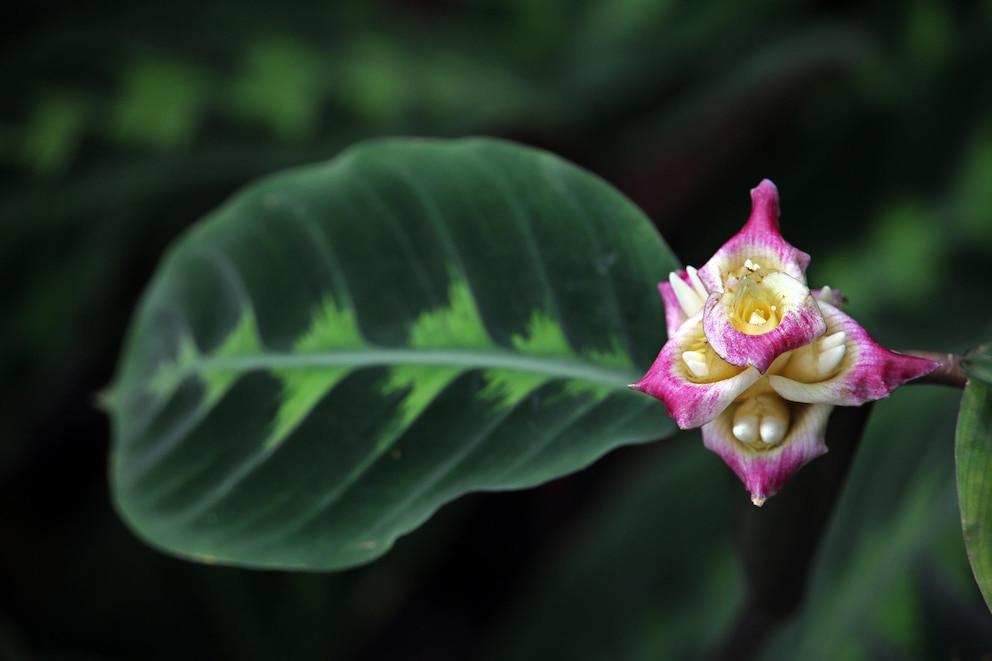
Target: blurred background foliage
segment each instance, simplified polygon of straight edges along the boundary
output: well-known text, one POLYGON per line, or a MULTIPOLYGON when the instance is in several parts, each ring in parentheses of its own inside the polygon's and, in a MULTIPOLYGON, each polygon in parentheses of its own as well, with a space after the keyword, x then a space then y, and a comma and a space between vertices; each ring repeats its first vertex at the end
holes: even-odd
MULTIPOLYGON (((8 4, 0 48, 0 310, 0 659, 350 659, 701 658, 717 649, 746 602, 736 541, 747 495, 693 431, 665 442, 620 450, 583 472, 523 493, 473 495, 457 501, 371 566, 329 575, 253 572, 185 563, 144 548, 113 514, 106 487, 107 421, 97 408, 137 297, 169 241, 251 178, 285 167, 329 158, 354 141, 388 134, 501 136, 550 149, 603 176, 642 206, 686 263, 701 264, 748 217, 748 189, 767 176, 780 186, 786 238, 814 255, 809 282, 836 286, 850 297, 849 309, 884 345, 904 349, 963 350, 992 338, 992 1, 901 0, 883 4, 773 0, 684 3, 664 0, 377 0, 130 3, 15 0, 8 4)), ((961 540, 953 478, 953 431, 958 392, 914 385, 877 405, 818 554, 801 611, 761 642, 758 658, 846 659, 975 658, 992 653, 992 620, 972 580, 961 540)))

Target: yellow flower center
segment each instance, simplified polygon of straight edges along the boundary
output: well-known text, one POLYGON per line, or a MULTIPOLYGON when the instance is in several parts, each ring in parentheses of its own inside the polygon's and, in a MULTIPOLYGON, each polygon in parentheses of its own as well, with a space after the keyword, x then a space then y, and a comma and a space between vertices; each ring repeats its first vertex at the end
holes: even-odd
POLYGON ((778 326, 781 320, 778 295, 767 286, 763 286, 764 274, 758 271, 747 272, 738 282, 734 294, 730 319, 734 326, 742 332, 751 335, 756 335, 768 332, 778 326))
POLYGON ((748 258, 739 269, 728 274, 725 280, 725 292, 722 298, 723 310, 733 327, 746 335, 760 335, 775 330, 793 307, 806 305, 811 293, 805 284, 785 272, 765 268, 748 258))

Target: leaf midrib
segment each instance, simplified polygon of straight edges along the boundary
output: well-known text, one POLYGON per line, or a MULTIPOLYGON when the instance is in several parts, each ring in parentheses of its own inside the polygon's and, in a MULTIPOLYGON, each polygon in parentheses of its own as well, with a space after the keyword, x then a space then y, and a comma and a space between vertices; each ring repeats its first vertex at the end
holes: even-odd
POLYGON ((571 357, 525 354, 498 350, 419 348, 397 348, 354 349, 304 353, 268 352, 237 356, 203 356, 186 364, 184 372, 189 373, 206 373, 216 371, 247 372, 265 370, 305 369, 317 367, 347 367, 356 368, 399 365, 434 365, 440 367, 463 367, 467 369, 499 369, 545 375, 551 378, 570 378, 622 389, 639 377, 634 371, 589 360, 581 361, 571 357))

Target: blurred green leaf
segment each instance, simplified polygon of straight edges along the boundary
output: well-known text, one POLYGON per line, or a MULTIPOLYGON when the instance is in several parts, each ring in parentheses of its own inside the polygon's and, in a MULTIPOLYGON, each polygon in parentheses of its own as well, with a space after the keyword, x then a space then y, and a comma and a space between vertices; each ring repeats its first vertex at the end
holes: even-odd
POLYGON ((973 136, 969 141, 967 154, 958 179, 954 201, 960 227, 964 230, 965 238, 970 241, 978 241, 992 246, 992 121, 987 121, 976 128, 973 136))
POLYGON ((969 378, 982 382, 983 384, 992 386, 992 344, 987 344, 970 353, 966 354, 962 362, 962 369, 969 378))
POLYGON ((110 130, 113 138, 123 143, 154 147, 163 150, 184 146, 191 141, 207 100, 207 78, 204 72, 193 66, 173 61, 148 59, 129 63, 124 75, 124 83, 114 107, 110 130))
POLYGON ((620 41, 648 30, 656 30, 659 23, 664 23, 664 19, 673 10, 673 3, 669 0, 615 0, 611 2, 596 2, 587 4, 578 29, 581 37, 591 42, 603 42, 620 41))
POLYGON ((245 53, 240 71, 229 87, 225 105, 233 115, 265 125, 278 137, 285 140, 298 141, 311 137, 317 128, 320 106, 325 86, 320 72, 325 63, 320 55, 297 40, 279 37, 270 37, 254 43, 245 53))
POLYGON ((282 174, 248 188, 190 233, 174 248, 147 291, 132 327, 111 401, 114 427, 113 483, 118 506, 127 521, 154 545, 205 561, 325 570, 359 564, 383 554, 398 536, 420 525, 438 506, 469 490, 520 488, 581 468, 620 444, 656 439, 675 430, 660 403, 625 388, 642 374, 661 345, 663 321, 655 284, 678 265, 652 226, 632 204, 601 181, 548 154, 486 139, 453 143, 399 139, 358 147, 327 163, 282 174))
POLYGON ((961 404, 957 428, 955 452, 957 471, 958 493, 964 539, 973 572, 987 604, 992 608, 992 385, 974 379, 965 389, 961 404))
POLYGON ((938 283, 932 276, 932 269, 937 268, 943 256, 940 226, 932 220, 933 213, 918 204, 908 202, 890 206, 873 225, 874 229, 871 235, 858 245, 826 261, 820 268, 823 282, 850 294, 858 306, 866 308, 888 305, 911 306, 921 299, 933 296, 938 283), (920 264, 926 264, 929 268, 920 268, 920 264))
POLYGON ((953 21, 946 4, 935 0, 913 0, 910 4, 907 14, 906 37, 906 47, 923 65, 930 66, 938 64, 945 59, 952 47, 955 33, 953 21))
POLYGON ((340 81, 334 90, 339 103, 373 125, 394 123, 408 118, 416 99, 417 93, 412 74, 416 61, 400 45, 379 36, 369 35, 354 41, 340 63, 340 81))
POLYGON ((76 150, 86 128, 90 112, 89 104, 80 96, 65 92, 47 94, 40 98, 23 133, 18 151, 18 159, 34 172, 41 174, 55 174, 67 167, 76 150))

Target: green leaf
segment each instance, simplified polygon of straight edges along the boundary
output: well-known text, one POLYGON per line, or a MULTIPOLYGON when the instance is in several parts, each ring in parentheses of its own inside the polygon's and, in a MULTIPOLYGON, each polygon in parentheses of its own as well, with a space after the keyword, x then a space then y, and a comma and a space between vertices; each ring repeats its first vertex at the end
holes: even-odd
POLYGON ((247 188, 186 235, 168 254, 138 308, 109 401, 114 427, 112 482, 118 509, 140 536, 164 550, 200 560, 252 566, 330 569, 360 564, 383 554, 398 536, 415 528, 444 503, 470 490, 524 488, 581 468, 618 445, 662 438, 675 430, 659 402, 625 388, 644 373, 663 343, 663 315, 655 284, 678 265, 653 227, 628 200, 600 180, 547 153, 491 140, 456 141, 390 140, 358 146, 329 162, 274 176, 247 188))
POLYGON ((992 610, 992 385, 973 379, 965 388, 959 415, 956 436, 956 462, 958 495, 965 544, 974 575, 987 604, 992 610))
POLYGON ((962 369, 967 376, 973 381, 977 380, 987 384, 992 384, 992 344, 985 344, 975 350, 966 354, 962 362, 962 369))

